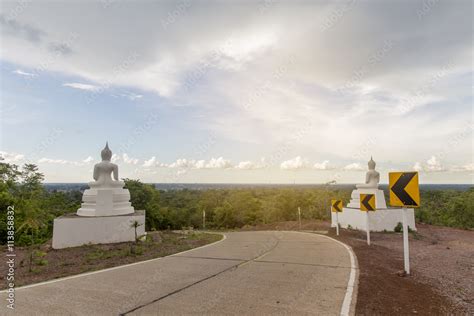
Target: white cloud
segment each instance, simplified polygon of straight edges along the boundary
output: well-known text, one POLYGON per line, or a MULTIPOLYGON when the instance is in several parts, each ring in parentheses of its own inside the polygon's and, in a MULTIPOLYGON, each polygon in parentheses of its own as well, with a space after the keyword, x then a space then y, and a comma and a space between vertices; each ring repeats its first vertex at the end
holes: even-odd
POLYGON ((240 169, 247 170, 255 169, 259 168, 259 166, 253 162, 249 161, 241 161, 243 162, 239 162, 239 164, 235 166, 236 169, 240 169))
POLYGON ((89 84, 77 83, 64 83, 63 86, 81 90, 84 90, 92 92, 97 91, 100 89, 100 86, 93 85, 89 84))
POLYGON ((86 163, 82 162, 72 161, 61 159, 54 159, 43 157, 45 158, 40 158, 38 161, 39 164, 52 164, 67 165, 82 166, 86 163))
MULTIPOLYGON (((457 133, 457 128, 471 117, 472 83, 469 75, 472 71, 472 11, 469 1, 437 1, 434 8, 421 20, 416 13, 423 8, 423 1, 385 1, 376 5, 362 1, 329 28, 323 26, 339 7, 338 3, 316 1, 305 5, 283 1, 262 12, 262 5, 256 2, 208 3, 187 7, 185 14, 173 17, 171 24, 161 25, 176 9, 176 4, 170 1, 114 4, 104 16, 102 6, 77 3, 73 6, 65 6, 51 0, 47 3, 29 2, 28 9, 15 17, 16 21, 0 29, 4 48, 0 56, 20 69, 33 69, 67 75, 75 88, 92 91, 107 84, 123 91, 135 89, 134 95, 124 97, 138 101, 144 91, 151 91, 165 97, 163 103, 193 105, 203 116, 199 124, 224 139, 264 145, 269 148, 288 143, 295 147, 288 155, 311 152, 317 157, 326 152, 343 159, 361 160, 353 157, 362 141, 376 135, 381 140, 371 147, 371 152, 382 160, 397 163, 424 161, 426 152, 438 152, 457 133), (308 121, 314 123, 311 131, 300 133, 302 124, 308 121), (42 67, 51 58, 51 43, 65 42, 55 48, 54 60, 42 67), (115 23, 131 16, 136 17, 135 23, 115 23), (456 103, 456 111, 446 111, 446 107, 456 103), (23 26, 19 31, 11 29, 12 24, 23 26), (425 52, 423 59, 419 58, 419 51, 425 52), (105 37, 108 45, 100 45, 105 37), (222 19, 208 18, 215 15, 222 19)), ((456 156, 471 156, 468 136, 457 144, 456 156)), ((6 1, 1 7, 5 12, 14 11, 15 1, 6 1)), ((437 169, 436 163, 426 168, 437 169)))
POLYGON ((138 164, 139 160, 140 159, 134 158, 129 157, 127 153, 124 153, 122 156, 124 162, 128 164, 132 164, 134 165, 138 164))
POLYGON ((132 92, 123 92, 125 93, 121 93, 120 96, 123 97, 127 98, 132 101, 134 101, 143 98, 143 95, 134 93, 132 92))
POLYGON ((350 164, 349 164, 343 167, 343 170, 352 171, 357 171, 364 170, 364 169, 360 163, 352 163, 350 164))
POLYGON ((231 162, 230 161, 223 158, 224 157, 220 157, 218 158, 211 158, 211 159, 205 166, 205 168, 212 169, 222 169, 231 168, 232 166, 231 162))
POLYGON ((463 166, 463 169, 469 171, 474 171, 474 163, 469 163, 471 164, 467 164, 463 166))
POLYGON ((423 171, 423 167, 420 162, 416 162, 413 167, 414 170, 419 172, 423 171))
MULTIPOLYGON (((4 151, 0 151, 0 157, 4 159, 4 162, 9 163, 17 163, 21 161, 25 158, 23 154, 15 153, 9 153, 4 151)), ((1 159, 0 161, 1 163, 1 159)))
POLYGON ((195 163, 194 160, 188 161, 188 160, 184 158, 179 158, 181 159, 177 159, 176 162, 174 162, 168 165, 168 167, 173 168, 193 168, 195 167, 195 163))
POLYGON ((413 169, 417 171, 432 172, 438 172, 445 171, 448 169, 447 168, 443 166, 436 156, 430 156, 432 157, 428 159, 425 164, 419 163, 421 162, 416 162, 414 166, 413 165, 413 169))
POLYGON ((322 170, 326 170, 330 169, 329 165, 329 161, 327 160, 324 161, 320 163, 315 163, 313 166, 314 169, 322 170))
POLYGON ((150 160, 145 160, 143 164, 143 167, 151 167, 155 166, 156 161, 156 157, 154 156, 149 159, 150 160))
POLYGON ((95 159, 91 156, 88 156, 87 158, 82 161, 82 162, 87 164, 93 162, 94 160, 95 159))
POLYGON ((307 159, 300 157, 302 156, 298 156, 294 158, 283 162, 280 164, 280 168, 283 169, 287 170, 300 169, 307 168, 309 165, 307 159))
POLYGON ((113 154, 111 158, 111 162, 114 163, 118 162, 121 159, 119 155, 115 154, 113 154))
POLYGON ((144 161, 145 162, 141 165, 146 168, 153 167, 167 167, 167 165, 158 161, 155 156, 153 156, 149 159, 144 161))
POLYGON ((32 78, 37 76, 37 74, 31 73, 26 72, 19 69, 15 69, 17 70, 12 71, 12 73, 22 76, 23 76, 27 77, 32 78))

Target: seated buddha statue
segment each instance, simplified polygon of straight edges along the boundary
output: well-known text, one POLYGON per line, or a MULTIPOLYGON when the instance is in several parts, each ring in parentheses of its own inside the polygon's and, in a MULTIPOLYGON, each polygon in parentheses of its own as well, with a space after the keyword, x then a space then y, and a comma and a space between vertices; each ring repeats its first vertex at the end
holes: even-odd
POLYGON ((93 176, 94 182, 89 182, 90 188, 124 188, 124 182, 118 180, 118 166, 110 161, 112 157, 112 153, 108 146, 108 141, 105 147, 101 152, 102 161, 94 166, 93 176), (113 173, 114 181, 110 175, 113 173))
POLYGON ((371 157, 370 161, 368 163, 368 169, 369 169, 366 174, 366 179, 365 184, 358 184, 355 186, 359 189, 376 189, 378 188, 378 184, 380 180, 380 174, 375 169, 376 164, 371 157))

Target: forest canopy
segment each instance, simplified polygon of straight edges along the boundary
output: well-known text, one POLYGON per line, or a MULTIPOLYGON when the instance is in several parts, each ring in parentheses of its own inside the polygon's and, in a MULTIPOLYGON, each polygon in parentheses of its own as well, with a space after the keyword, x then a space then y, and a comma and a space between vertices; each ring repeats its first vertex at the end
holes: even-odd
MULTIPOLYGON (((130 191, 132 204, 136 210, 146 209, 146 230, 177 229, 187 227, 202 228, 202 213, 206 211, 206 229, 232 229, 250 225, 297 220, 299 206, 303 219, 328 220, 330 216, 329 206, 331 199, 342 199, 345 204, 349 201, 351 190, 328 186, 316 188, 285 187, 277 188, 266 187, 195 190, 184 189, 180 190, 158 190, 151 184, 146 184, 134 179, 124 179, 126 186, 130 191)), ((0 228, 2 245, 6 242, 7 230, 7 207, 14 206, 15 212, 15 244, 24 245, 43 243, 52 237, 53 219, 67 213, 74 213, 80 207, 82 192, 78 190, 68 191, 46 190, 43 184, 44 176, 33 163, 20 166, 0 161, 0 199, 1 215, 0 228)), ((474 188, 465 191, 445 190, 425 190, 421 192, 422 206, 415 211, 416 221, 424 223, 469 229, 474 229, 474 188)))

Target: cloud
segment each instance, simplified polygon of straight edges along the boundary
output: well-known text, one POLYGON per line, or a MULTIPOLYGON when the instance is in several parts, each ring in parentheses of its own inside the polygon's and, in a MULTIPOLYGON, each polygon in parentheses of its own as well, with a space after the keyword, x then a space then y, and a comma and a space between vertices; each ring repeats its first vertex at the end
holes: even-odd
POLYGON ((328 170, 329 168, 329 161, 327 160, 322 161, 324 162, 319 163, 315 163, 313 166, 314 169, 323 170, 328 170))
POLYGON ((54 164, 65 165, 82 166, 87 163, 83 162, 85 161, 80 162, 76 161, 72 161, 61 159, 54 159, 43 157, 45 158, 40 158, 37 162, 40 164, 54 164))
POLYGON ((37 74, 31 73, 26 72, 21 70, 22 69, 17 69, 13 71, 12 72, 12 73, 22 76, 23 76, 27 77, 32 78, 37 76, 37 74))
POLYGON ((134 101, 143 98, 143 95, 134 93, 132 92, 126 92, 119 94, 119 96, 127 98, 132 101, 134 101))
POLYGON ((87 158, 82 161, 82 162, 87 164, 93 162, 94 160, 95 159, 91 156, 88 156, 87 158))
POLYGON ((181 159, 178 159, 174 162, 168 165, 168 167, 173 168, 195 168, 195 161, 193 160, 188 161, 188 160, 184 158, 179 158, 181 159))
MULTIPOLYGON (((90 86, 88 91, 107 85, 136 94, 122 97, 137 101, 147 91, 161 96, 159 105, 188 105, 203 115, 198 124, 229 143, 257 144, 260 148, 291 144, 293 150, 285 152, 288 157, 301 153, 314 153, 314 158, 330 153, 344 161, 362 161, 353 155, 359 152, 361 142, 377 134, 379 141, 371 147, 372 153, 382 160, 400 163, 424 161, 426 152, 438 152, 441 144, 447 144, 460 125, 472 116, 472 11, 470 1, 435 1, 434 7, 421 18, 417 13, 424 8, 425 0, 357 2, 336 21, 332 20, 340 7, 340 3, 317 1, 306 3, 283 1, 267 7, 255 2, 208 2, 187 7, 182 15, 174 16, 177 6, 172 2, 124 2, 109 7, 105 16, 102 7, 78 2, 66 7, 59 2, 33 3, 13 20, 2 17, 2 53, 2 59, 22 69, 42 69, 67 76, 72 82, 90 86), (68 45, 61 45, 74 31, 79 33, 68 45), (312 122, 313 129, 302 133, 302 124, 312 122), (131 18, 134 24, 120 22, 131 18)), ((471 155, 470 138, 465 138, 457 146, 455 157, 471 155)), ((17 5, 13 0, 2 4, 2 12, 13 12, 17 5)))
POLYGON ((262 167, 262 166, 251 161, 242 161, 234 167, 237 169, 248 170, 263 168, 262 167))
POLYGON ((417 171, 432 172, 438 172, 445 171, 448 169, 447 168, 443 166, 436 156, 430 156, 432 157, 428 159, 425 164, 419 163, 421 162, 416 162, 414 166, 413 165, 413 169, 417 171))
POLYGON ((231 162, 221 157, 218 158, 212 158, 208 161, 202 160, 198 160, 182 158, 178 159, 174 162, 170 164, 165 165, 170 168, 189 169, 222 169, 231 168, 232 166, 231 162))
POLYGON ((0 159, 1 157, 0 162, 2 162, 2 158, 5 163, 17 163, 25 159, 25 157, 23 154, 15 153, 11 153, 3 151, 0 151, 0 159))
POLYGON ((343 167, 343 170, 352 171, 359 171, 364 170, 364 169, 360 163, 352 163, 343 167))
POLYGON ((132 164, 134 165, 138 164, 139 160, 140 159, 134 158, 129 157, 127 153, 123 153, 125 154, 122 154, 123 161, 128 164, 132 164))
POLYGON ((119 155, 115 154, 113 154, 111 158, 111 162, 114 163, 118 162, 121 159, 119 155))
POLYGON ((156 157, 154 156, 149 159, 150 160, 145 160, 142 166, 145 167, 151 167, 155 166, 156 161, 156 157))
POLYGON ((230 161, 223 158, 224 157, 220 157, 218 158, 211 158, 209 162, 205 165, 205 168, 212 169, 225 169, 233 167, 230 161))
POLYGON ((463 168, 464 170, 469 171, 474 171, 474 163, 470 163, 463 166, 463 168))
POLYGON ((153 156, 149 159, 144 161, 144 164, 143 162, 142 167, 148 168, 153 167, 167 167, 167 165, 158 161, 155 156, 153 156))
POLYGON ((11 16, 5 16, 4 14, 0 14, 0 22, 2 35, 11 36, 13 35, 26 40, 30 42, 36 43, 40 42, 43 36, 46 35, 43 31, 31 25, 18 22, 18 21, 11 16))
POLYGON ((64 83, 63 86, 81 90, 90 91, 92 92, 97 91, 100 89, 100 86, 93 85, 80 83, 64 83))
POLYGON ((300 156, 295 157, 295 158, 288 160, 285 161, 280 164, 280 168, 286 170, 290 170, 299 169, 308 168, 309 164, 308 161, 300 156))

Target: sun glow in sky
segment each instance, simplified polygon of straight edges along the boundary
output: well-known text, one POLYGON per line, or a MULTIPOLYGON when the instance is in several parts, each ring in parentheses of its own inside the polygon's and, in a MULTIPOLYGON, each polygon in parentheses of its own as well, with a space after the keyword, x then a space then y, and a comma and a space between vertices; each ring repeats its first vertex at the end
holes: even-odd
POLYGON ((419 170, 421 183, 472 183, 474 170, 473 158, 472 59, 472 1, 235 1, 227 3, 216 1, 166 1, 160 3, 104 0, 100 1, 3 1, 0 10, 1 50, 1 135, 0 152, 6 161, 19 164, 29 162, 38 163, 48 182, 85 182, 91 179, 93 164, 98 162, 101 150, 108 140, 122 177, 137 178, 149 182, 238 182, 281 183, 362 182, 371 154, 385 183, 391 170, 419 170))

